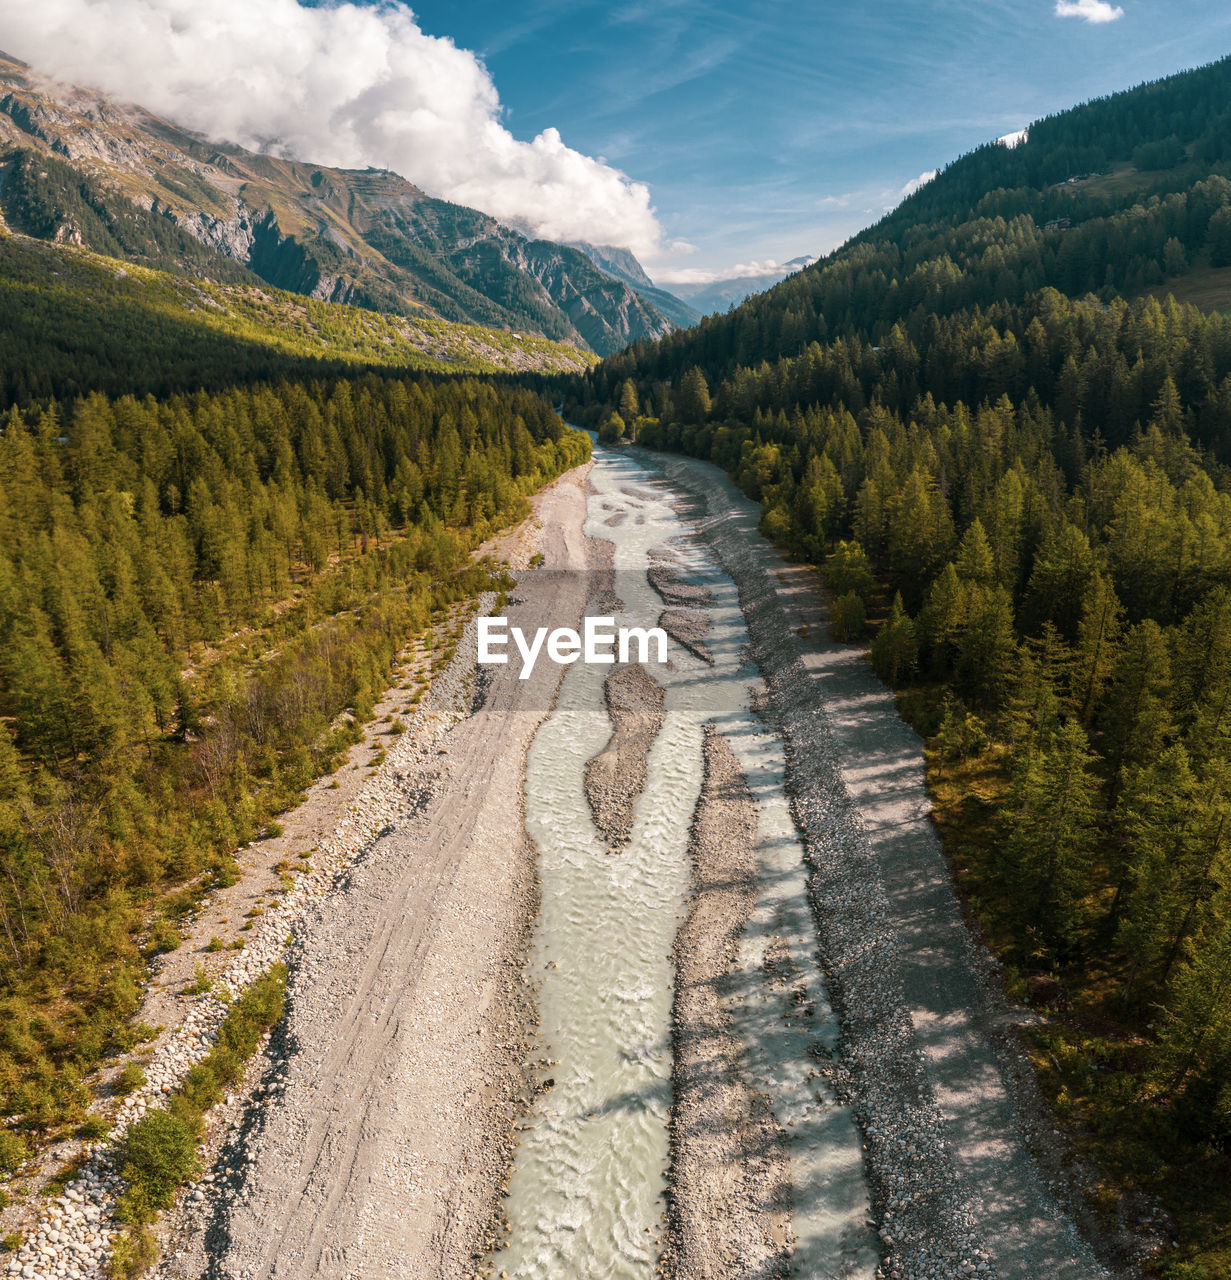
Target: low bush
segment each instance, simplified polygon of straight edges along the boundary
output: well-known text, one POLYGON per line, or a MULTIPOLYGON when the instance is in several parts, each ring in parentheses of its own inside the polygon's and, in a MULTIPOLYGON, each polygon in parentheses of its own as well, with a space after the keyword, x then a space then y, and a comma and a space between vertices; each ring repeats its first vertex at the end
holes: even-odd
POLYGON ((96 1141, 105 1137, 110 1131, 111 1125, 104 1117, 94 1114, 87 1116, 78 1129, 77 1136, 84 1141, 96 1141))
MULTIPOLYGON (((263 1035, 283 1016, 287 967, 277 963, 232 1004, 218 1030, 216 1042, 209 1054, 192 1068, 182 1085, 171 1095, 167 1108, 149 1113, 129 1129, 120 1146, 117 1163, 122 1176, 131 1184, 116 1204, 116 1218, 136 1229, 153 1220, 159 1210, 169 1207, 178 1188, 198 1175, 200 1166, 196 1153, 204 1112, 221 1100, 228 1086, 237 1083, 263 1035)), ((132 1229, 123 1239, 123 1259, 136 1258, 141 1252, 142 1231, 132 1229)), ((118 1276, 139 1274, 141 1267, 134 1270, 115 1270, 118 1276)))
POLYGON ((8 1129, 0 1129, 0 1173, 8 1176, 15 1172, 27 1158, 29 1153, 26 1143, 19 1135, 8 1129))
POLYGON ((117 1162, 120 1173, 131 1184, 116 1204, 116 1217, 125 1223, 139 1224, 151 1221, 158 1211, 169 1207, 179 1186, 195 1177, 201 1168, 195 1151, 200 1131, 199 1115, 191 1120, 169 1109, 150 1112, 130 1127, 120 1146, 117 1162))
POLYGON ((133 1061, 124 1065, 115 1082, 114 1089, 118 1096, 127 1096, 146 1083, 146 1075, 142 1067, 133 1061))

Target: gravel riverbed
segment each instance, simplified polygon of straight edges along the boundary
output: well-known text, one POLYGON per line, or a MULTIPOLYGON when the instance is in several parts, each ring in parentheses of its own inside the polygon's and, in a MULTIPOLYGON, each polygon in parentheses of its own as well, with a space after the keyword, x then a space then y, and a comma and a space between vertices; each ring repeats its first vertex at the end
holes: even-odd
POLYGON ((694 818, 690 846, 692 889, 687 916, 678 933, 674 951, 676 982, 672 1018, 674 1107, 671 1122, 670 1192, 664 1274, 677 1280, 717 1280, 718 1276, 764 1280, 788 1274, 791 1196, 788 1140, 768 1101, 753 1089, 744 1070, 742 1047, 731 1020, 732 973, 741 935, 752 913, 757 896, 756 809, 747 781, 731 748, 712 724, 704 738, 704 782, 694 818))

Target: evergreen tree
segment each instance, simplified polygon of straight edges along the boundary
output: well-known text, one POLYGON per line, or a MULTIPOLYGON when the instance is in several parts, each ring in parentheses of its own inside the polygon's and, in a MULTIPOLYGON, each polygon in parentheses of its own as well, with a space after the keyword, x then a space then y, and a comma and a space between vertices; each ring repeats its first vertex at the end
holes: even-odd
POLYGON ((694 366, 683 376, 674 398, 675 412, 680 421, 690 424, 703 424, 708 420, 711 404, 709 388, 705 375, 699 367, 694 366))
POLYGON ((1070 721, 1062 725, 1049 739, 1016 756, 1012 796, 1002 837, 1002 853, 1007 877, 1023 904, 1023 920, 1048 948, 1070 949, 1083 923, 1082 900, 1097 830, 1097 781, 1085 734, 1076 722, 1070 721))
POLYGON ((916 665, 918 656, 918 643, 915 624, 905 610, 900 593, 895 593, 888 618, 878 631, 871 648, 871 658, 878 675, 890 685, 895 685, 912 673, 916 665))

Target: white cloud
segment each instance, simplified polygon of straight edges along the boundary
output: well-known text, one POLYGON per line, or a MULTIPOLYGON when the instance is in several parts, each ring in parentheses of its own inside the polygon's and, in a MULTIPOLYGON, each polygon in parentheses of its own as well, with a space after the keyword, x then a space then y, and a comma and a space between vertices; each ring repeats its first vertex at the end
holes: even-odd
POLYGON ((475 54, 421 31, 410 9, 391 3, 306 8, 290 0, 0 0, 0 46, 44 73, 122 96, 211 137, 314 162, 344 167, 387 166, 439 197, 473 206, 546 238, 625 246, 642 255, 660 248, 660 234, 647 187, 602 162, 566 146, 556 128, 547 128, 530 141, 517 140, 503 123, 499 94, 486 68, 475 54))
POLYGON ((1103 24, 1112 22, 1124 16, 1124 9, 1118 5, 1113 5, 1106 0, 1056 0, 1054 12, 1058 17, 1077 17, 1091 24, 1103 24))
POLYGON ((1009 149, 1015 148, 1027 140, 1029 132, 1029 129, 1022 129, 1003 135, 995 141, 1009 149))
POLYGON ((665 268, 654 273, 655 284, 707 284, 725 280, 782 277, 816 260, 815 256, 807 256, 806 259, 795 259, 788 263, 781 263, 772 259, 736 264, 728 268, 713 270, 697 268, 665 268))
POLYGON ((909 181, 901 188, 899 195, 902 200, 913 194, 930 182, 937 176, 938 170, 934 169, 922 173, 917 177, 909 181))

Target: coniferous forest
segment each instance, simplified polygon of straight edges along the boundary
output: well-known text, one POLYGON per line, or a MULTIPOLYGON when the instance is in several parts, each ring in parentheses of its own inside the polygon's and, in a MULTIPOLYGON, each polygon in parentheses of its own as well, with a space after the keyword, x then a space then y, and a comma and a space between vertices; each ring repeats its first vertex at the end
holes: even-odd
POLYGON ((973 914, 1004 961, 1008 990, 1046 1013, 1032 1047, 1048 1097, 1115 1189, 1162 1196, 1181 1242, 1170 1275, 1224 1276, 1231 1259, 1231 606, 1231 318, 1169 297, 1231 262, 1231 188, 1226 109, 1229 61, 1041 121, 1019 147, 988 146, 964 158, 843 249, 727 314, 610 358, 571 388, 573 413, 605 435, 714 460, 763 508, 763 532, 824 570, 836 638, 860 643, 926 741, 938 823, 973 914))
POLYGON ((144 958, 177 941, 174 920, 195 896, 172 889, 230 879, 235 850, 331 765, 386 684, 393 657, 447 605, 474 594, 489 578, 468 555, 489 533, 523 516, 528 495, 588 455, 588 439, 568 430, 536 394, 472 381, 368 377, 352 380, 289 382, 154 398, 91 396, 8 411, 0 438, 0 761, 0 975, 0 1107, 18 1123, 0 1138, 0 1163, 11 1169, 32 1139, 80 1122, 90 1101, 80 1079, 102 1054, 126 1044, 144 958))

